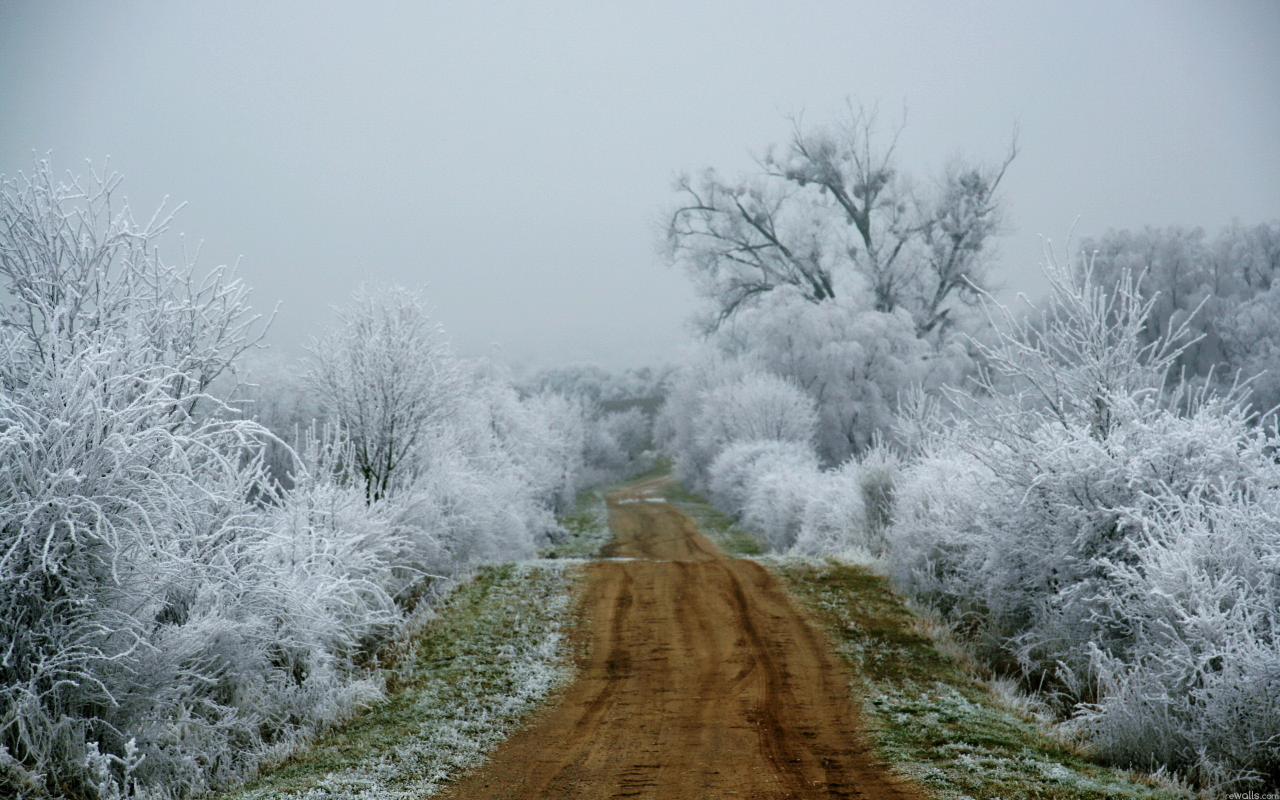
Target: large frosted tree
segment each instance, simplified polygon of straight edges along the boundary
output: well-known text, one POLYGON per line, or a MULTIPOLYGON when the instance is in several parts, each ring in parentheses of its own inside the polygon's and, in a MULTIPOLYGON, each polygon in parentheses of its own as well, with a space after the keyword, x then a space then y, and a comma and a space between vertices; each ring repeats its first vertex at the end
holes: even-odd
POLYGON ((745 357, 802 388, 817 403, 820 419, 817 442, 824 464, 836 465, 891 431, 899 397, 916 385, 934 386, 961 377, 972 365, 963 333, 984 322, 978 315, 965 313, 986 288, 991 239, 1000 232, 1002 213, 998 189, 1017 151, 1013 145, 999 164, 974 164, 955 159, 927 185, 914 181, 897 166, 897 130, 882 136, 874 112, 851 106, 844 117, 827 126, 807 127, 797 121, 786 147, 769 149, 753 173, 733 183, 709 169, 699 179, 681 178, 676 186, 682 200, 667 221, 665 244, 669 260, 685 268, 708 303, 701 324, 710 343, 728 357, 745 357))
POLYGON ((698 178, 681 177, 675 186, 682 199, 666 225, 666 253, 671 261, 686 268, 712 307, 705 326, 712 330, 779 287, 794 287, 811 303, 827 302, 844 293, 863 293, 874 310, 889 314, 902 307, 911 312, 919 335, 942 335, 951 324, 954 306, 985 285, 990 239, 999 232, 1003 214, 997 190, 1017 151, 1014 145, 999 164, 971 164, 957 158, 924 190, 897 166, 896 150, 899 128, 882 138, 874 111, 851 106, 843 118, 827 126, 806 127, 797 120, 786 148, 768 150, 755 173, 730 182, 710 168, 698 178))

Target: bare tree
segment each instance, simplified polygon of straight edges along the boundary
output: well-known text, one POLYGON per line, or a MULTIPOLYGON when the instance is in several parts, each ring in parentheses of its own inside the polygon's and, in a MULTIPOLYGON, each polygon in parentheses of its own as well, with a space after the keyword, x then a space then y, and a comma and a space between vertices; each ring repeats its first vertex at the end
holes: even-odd
POLYGON ((708 169, 697 183, 685 175, 675 184, 684 201, 672 213, 666 228, 666 255, 687 269, 716 308, 708 327, 714 329, 762 295, 782 286, 796 286, 810 302, 821 303, 865 283, 876 311, 891 312, 903 306, 913 313, 919 334, 940 333, 949 323, 950 301, 984 285, 988 241, 1001 227, 1001 211, 997 188, 1017 152, 1016 139, 999 165, 973 165, 956 160, 945 170, 933 192, 918 192, 896 166, 895 154, 900 125, 883 145, 878 139, 876 113, 851 105, 845 118, 830 126, 807 129, 796 119, 789 147, 782 153, 771 151, 759 162, 760 172, 735 184, 708 169))
POLYGON ((431 322, 418 295, 397 285, 357 290, 351 304, 339 311, 340 326, 312 345, 313 360, 308 379, 329 413, 333 415, 351 442, 355 468, 365 483, 366 498, 371 503, 384 497, 414 477, 419 448, 431 427, 443 421, 457 399, 461 377, 441 327, 431 322))

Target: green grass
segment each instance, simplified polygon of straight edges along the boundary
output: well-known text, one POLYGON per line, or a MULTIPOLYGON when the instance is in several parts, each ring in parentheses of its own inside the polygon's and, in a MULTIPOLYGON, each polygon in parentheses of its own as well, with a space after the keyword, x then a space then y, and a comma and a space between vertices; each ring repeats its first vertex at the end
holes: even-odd
POLYGON ((569 634, 576 617, 571 598, 580 571, 570 563, 543 561, 485 567, 473 581, 458 588, 415 640, 409 661, 400 667, 396 690, 387 700, 326 735, 230 797, 239 800, 294 797, 323 798, 418 798, 434 794, 444 782, 477 763, 572 673, 569 634))
POLYGON ((679 481, 673 481, 662 488, 658 493, 694 521, 701 532, 718 545, 723 551, 732 556, 756 556, 765 553, 764 545, 752 534, 734 524, 702 496, 687 490, 679 481))
POLYGON ((864 698, 864 713, 884 759, 900 772, 921 782, 942 798, 1035 798, 1065 800, 1184 797, 1148 778, 1096 764, 1069 745, 1052 738, 1041 724, 997 703, 984 685, 972 678, 960 661, 939 651, 924 633, 922 623, 889 588, 887 580, 860 567, 806 559, 777 558, 764 560, 826 631, 850 669, 853 691, 864 698))

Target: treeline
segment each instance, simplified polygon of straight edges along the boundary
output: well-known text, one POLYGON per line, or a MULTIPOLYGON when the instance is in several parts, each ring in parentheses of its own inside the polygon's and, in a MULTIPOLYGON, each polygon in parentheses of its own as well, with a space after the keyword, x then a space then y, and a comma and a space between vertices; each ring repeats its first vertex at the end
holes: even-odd
POLYGON ((485 561, 525 558, 562 533, 554 514, 570 505, 581 482, 637 468, 649 439, 644 419, 618 419, 588 400, 543 391, 521 394, 499 365, 457 359, 415 294, 393 286, 359 292, 304 367, 245 387, 241 371, 263 328, 232 271, 164 263, 156 248, 170 219, 162 213, 141 225, 116 201, 117 175, 59 182, 44 163, 0 189, 0 693, 0 795, 30 797, 185 797, 234 785, 326 726, 383 697, 379 666, 394 655, 439 594, 485 561))
POLYGON ((692 275, 707 301, 701 353, 675 376, 655 430, 681 476, 778 551, 879 560, 901 591, 940 612, 999 674, 1013 675, 1057 710, 1064 725, 1101 757, 1125 766, 1178 771, 1206 787, 1274 785, 1280 777, 1280 477, 1273 409, 1280 366, 1280 224, 1232 225, 1215 237, 1180 228, 1112 232, 1045 266, 1053 292, 1038 308, 1005 309, 987 293, 984 265, 1001 214, 996 188, 1010 160, 994 166, 952 164, 923 191, 895 163, 892 144, 877 142, 874 116, 855 108, 841 124, 796 132, 786 151, 770 150, 757 173, 730 183, 709 172, 701 183, 684 180, 668 232, 668 253, 692 275))

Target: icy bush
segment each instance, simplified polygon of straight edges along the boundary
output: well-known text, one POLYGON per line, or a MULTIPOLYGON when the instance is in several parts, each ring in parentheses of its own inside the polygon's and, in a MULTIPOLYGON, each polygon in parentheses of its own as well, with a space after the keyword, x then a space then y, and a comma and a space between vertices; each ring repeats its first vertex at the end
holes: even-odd
POLYGON ((742 524, 749 530, 759 535, 768 548, 775 551, 785 551, 795 544, 807 506, 821 474, 818 470, 817 459, 811 448, 806 448, 804 454, 796 453, 793 458, 779 460, 770 465, 755 478, 741 516, 742 524))
POLYGON ((792 548, 793 553, 805 555, 828 556, 854 549, 870 550, 866 524, 866 510, 860 486, 860 470, 856 461, 850 460, 839 468, 811 476, 799 518, 795 523, 798 529, 792 548))
POLYGON ((813 399, 818 415, 815 442, 826 466, 834 466, 871 447, 875 439, 892 433, 898 395, 925 382, 935 386, 969 365, 964 351, 948 345, 937 349, 918 337, 911 315, 902 307, 891 313, 874 310, 855 294, 815 304, 788 289, 779 289, 762 298, 757 305, 741 310, 718 330, 712 340, 727 355, 751 358, 767 372, 787 379, 813 399))
POLYGON ((247 422, 170 422, 172 374, 158 367, 138 372, 111 350, 93 346, 29 381, 24 392, 0 396, 0 524, 4 545, 0 555, 0 642, 0 743, 15 771, 44 786, 93 795, 131 786, 163 786, 178 795, 236 781, 270 748, 294 740, 299 733, 349 712, 378 691, 350 671, 361 649, 391 631, 399 619, 389 594, 372 579, 375 566, 358 541, 334 539, 288 504, 267 517, 246 501, 266 479, 259 463, 244 464, 238 454, 262 430, 247 422))
POLYGON ((1099 603, 1105 624, 1125 631, 1129 640, 1125 656, 1090 648, 1100 701, 1082 706, 1073 722, 1090 737, 1097 750, 1112 759, 1152 769, 1171 764, 1192 768, 1205 783, 1223 785, 1242 778, 1275 780, 1280 771, 1280 509, 1275 491, 1251 502, 1221 504, 1198 496, 1133 517, 1129 557, 1103 562, 1106 577, 1099 603))
POLYGON ((836 469, 822 472, 810 481, 793 551, 804 555, 833 555, 856 553, 863 557, 881 555, 885 548, 885 534, 893 513, 900 464, 898 456, 883 443, 878 443, 858 458, 849 460, 836 469))
POLYGON ((728 447, 739 442, 766 441, 797 442, 811 448, 817 425, 817 414, 813 401, 790 381, 762 371, 748 360, 725 360, 714 354, 708 354, 678 374, 655 427, 656 438, 674 458, 677 475, 696 490, 706 490, 713 461, 728 447))
POLYGON ((985 513, 991 505, 987 492, 993 478, 986 466, 966 452, 937 442, 932 448, 919 454, 902 472, 895 488, 894 514, 888 537, 889 566, 895 586, 906 594, 953 617, 964 617, 981 606, 981 594, 970 582, 978 572, 989 548, 985 513))
POLYGON ((790 442, 811 445, 818 422, 813 402, 801 391, 788 381, 770 374, 748 374, 736 381, 712 389, 705 396, 697 427, 699 444, 704 451, 721 452, 726 446, 743 441, 767 441, 790 442))
POLYGON ((346 331, 329 340, 335 375, 349 383, 325 398, 339 424, 307 427, 290 447, 204 391, 254 340, 244 289, 223 269, 198 282, 191 265, 165 266, 154 250, 160 225, 140 226, 110 203, 115 177, 96 178, 90 186, 56 184, 43 163, 33 178, 5 183, 0 194, 0 624, 0 792, 85 797, 185 797, 234 785, 311 734, 381 697, 380 679, 369 668, 405 630, 415 606, 483 561, 526 556, 555 525, 553 509, 573 496, 582 461, 581 413, 570 403, 521 400, 502 377, 463 374, 407 292, 359 298, 346 331), (268 442, 289 472, 291 490, 269 476, 262 456, 268 442))
POLYGON ((713 351, 707 350, 679 372, 673 380, 670 391, 655 422, 655 440, 672 458, 675 473, 680 480, 698 492, 706 489, 707 472, 724 444, 702 436, 701 428, 707 396, 711 391, 738 381, 745 376, 763 374, 751 361, 739 359, 726 360, 713 351))
POLYGON ((804 443, 774 440, 752 440, 732 444, 720 453, 710 469, 709 494, 714 504, 727 514, 734 516, 741 515, 761 489, 759 482, 768 476, 785 473, 796 475, 798 481, 812 480, 817 473, 817 459, 812 447, 804 443))
POLYGON ((371 502, 394 492, 413 481, 421 464, 419 441, 443 422, 457 402, 460 374, 441 328, 429 320, 421 297, 397 285, 358 289, 349 305, 339 311, 340 323, 313 344, 308 379, 326 412, 337 421, 352 446, 351 455, 371 502))
POLYGON ((113 173, 92 174, 89 180, 71 177, 66 184, 55 179, 49 162, 39 161, 31 175, 0 182, 0 282, 5 300, 0 306, 0 385, 12 390, 43 374, 46 367, 73 357, 89 343, 110 337, 118 355, 138 369, 157 367, 169 370, 165 391, 175 398, 187 398, 190 412, 211 383, 231 367, 234 360, 258 340, 257 317, 249 313, 247 288, 234 277, 234 270, 221 265, 198 275, 194 262, 167 263, 159 257, 158 242, 173 218, 162 207, 144 226, 135 222, 129 208, 113 197, 121 179, 113 173))
POLYGON ((1151 342, 1143 338, 1152 300, 1143 300, 1127 277, 1111 295, 1051 265, 1053 299, 1036 324, 1007 318, 998 344, 983 351, 993 370, 950 416, 934 415, 918 459, 899 482, 891 538, 892 570, 899 587, 957 617, 1000 667, 1020 671, 1029 684, 1054 689, 1064 710, 1075 708, 1099 751, 1120 762, 1192 770, 1207 784, 1274 773, 1280 741, 1266 721, 1280 698, 1275 652, 1275 564, 1280 556, 1274 513, 1280 498, 1280 470, 1273 457, 1277 441, 1270 431, 1252 425, 1243 398, 1165 394, 1165 374, 1182 349, 1176 332, 1151 342))

